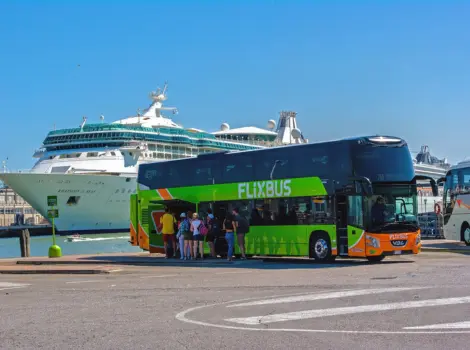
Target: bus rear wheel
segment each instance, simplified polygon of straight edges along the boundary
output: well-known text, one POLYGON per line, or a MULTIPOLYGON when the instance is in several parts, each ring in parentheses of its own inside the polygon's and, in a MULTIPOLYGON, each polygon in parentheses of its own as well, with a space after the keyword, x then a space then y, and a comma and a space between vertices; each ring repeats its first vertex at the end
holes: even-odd
POLYGON ((332 255, 330 240, 328 236, 324 234, 320 234, 316 235, 313 235, 310 242, 310 251, 311 249, 310 257, 314 259, 317 262, 322 262, 320 263, 331 261, 333 260, 332 255))
POLYGON ((465 221, 462 225, 461 230, 461 241, 466 242, 464 243, 468 246, 470 246, 470 225, 466 222, 465 221))

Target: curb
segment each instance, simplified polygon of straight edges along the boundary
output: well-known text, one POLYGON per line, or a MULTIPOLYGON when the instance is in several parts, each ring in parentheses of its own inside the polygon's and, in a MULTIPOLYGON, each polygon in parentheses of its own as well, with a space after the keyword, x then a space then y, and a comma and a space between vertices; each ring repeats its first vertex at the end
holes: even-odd
POLYGON ((114 271, 109 271, 96 269, 78 270, 56 269, 49 269, 45 270, 0 270, 0 275, 3 274, 22 274, 20 275, 27 274, 109 274, 113 272, 114 271))
MULTIPOLYGON (((110 265, 112 264, 117 265, 121 263, 119 262, 106 261, 86 260, 77 261, 73 260, 71 261, 61 260, 54 260, 46 261, 48 260, 41 261, 37 261, 31 260, 29 261, 19 260, 14 263, 17 265, 35 266, 42 265, 99 265, 97 264, 104 265, 102 264, 110 265)), ((130 263, 134 263, 131 260, 130 263)), ((130 262, 125 262, 128 263, 130 262)))
POLYGON ((138 260, 116 261, 112 261, 104 260, 100 261, 94 260, 66 261, 59 261, 55 260, 45 261, 37 261, 31 260, 27 261, 19 260, 14 264, 19 265, 35 266, 42 265, 95 265, 99 264, 114 265, 120 265, 118 266, 127 265, 150 266, 154 265, 183 266, 213 265, 233 265, 233 262, 221 261, 186 261, 183 262, 178 260, 173 261, 169 260, 163 261, 146 261, 138 260))

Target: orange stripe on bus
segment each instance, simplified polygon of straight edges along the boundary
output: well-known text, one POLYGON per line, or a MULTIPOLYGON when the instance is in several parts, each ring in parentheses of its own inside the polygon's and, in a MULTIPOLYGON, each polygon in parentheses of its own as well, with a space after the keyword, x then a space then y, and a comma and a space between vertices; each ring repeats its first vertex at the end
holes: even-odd
POLYGON ((168 190, 166 189, 159 189, 157 190, 159 194, 162 198, 162 199, 167 200, 173 199, 172 198, 172 197, 168 190))

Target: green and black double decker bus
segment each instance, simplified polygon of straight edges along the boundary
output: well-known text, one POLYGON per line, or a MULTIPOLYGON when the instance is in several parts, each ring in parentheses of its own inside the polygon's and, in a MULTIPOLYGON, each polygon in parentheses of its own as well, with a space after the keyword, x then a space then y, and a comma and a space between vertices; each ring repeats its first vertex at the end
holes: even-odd
MULTIPOLYGON (((163 252, 163 240, 156 227, 164 206, 169 207, 177 213, 187 210, 199 212, 202 217, 209 207, 216 215, 223 218, 226 212, 236 207, 250 222, 250 230, 246 237, 246 253, 250 255, 271 256, 305 256, 320 261, 331 261, 337 256, 366 258, 372 261, 381 261, 386 255, 418 254, 422 246, 417 219, 417 181, 430 181, 433 189, 437 194, 436 182, 430 178, 415 176, 412 158, 406 142, 401 138, 384 136, 371 136, 308 144, 293 145, 249 151, 211 153, 192 158, 139 165, 137 194, 133 195, 131 202, 131 242, 151 252, 163 252)), ((235 245, 235 254, 240 252, 235 245)))

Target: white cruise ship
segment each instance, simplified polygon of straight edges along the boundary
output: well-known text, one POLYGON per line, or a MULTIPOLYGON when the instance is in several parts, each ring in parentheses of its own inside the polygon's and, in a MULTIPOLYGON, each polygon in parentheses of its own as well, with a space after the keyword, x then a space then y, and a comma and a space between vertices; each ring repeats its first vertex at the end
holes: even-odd
MULTIPOLYGON (((439 159, 431 154, 428 146, 423 145, 414 159, 414 166, 416 175, 422 175, 429 176, 437 180, 445 176, 451 165, 447 161, 447 159, 439 159)), ((432 189, 427 185, 418 188, 418 213, 434 212, 436 203, 442 210, 443 186, 439 186, 439 196, 435 197, 432 194, 432 189)))
POLYGON ((79 233, 128 232, 129 228, 129 202, 130 194, 136 192, 136 177, 139 164, 185 157, 193 157, 198 154, 220 150, 244 150, 261 148, 284 144, 307 142, 297 127, 295 112, 282 112, 277 127, 275 121, 268 120, 268 130, 251 126, 232 130, 227 123, 223 123, 219 132, 210 133, 197 129, 186 129, 161 113, 166 110, 176 115, 176 108, 162 106, 166 98, 167 84, 164 88, 151 93, 152 104, 142 113, 110 123, 105 123, 102 116, 100 124, 87 124, 86 117, 79 127, 48 132, 41 149, 35 152, 34 157, 39 158, 31 170, 24 172, 8 172, 0 174, 0 181, 3 181, 22 197, 43 216, 47 215, 47 196, 56 195, 58 199, 59 218, 55 220, 57 231, 62 234, 79 233))
POLYGON ((450 168, 451 164, 448 163, 446 158, 442 159, 438 159, 437 157, 431 155, 428 145, 423 145, 418 153, 414 159, 414 163, 415 173, 418 175, 424 175, 432 177, 436 180, 444 176, 450 168))

